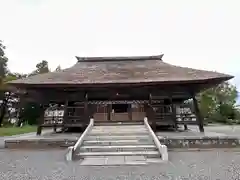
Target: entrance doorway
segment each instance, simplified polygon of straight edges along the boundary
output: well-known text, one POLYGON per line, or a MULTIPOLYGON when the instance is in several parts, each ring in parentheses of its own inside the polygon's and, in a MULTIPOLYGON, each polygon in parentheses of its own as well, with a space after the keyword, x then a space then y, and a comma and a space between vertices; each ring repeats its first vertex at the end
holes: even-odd
POLYGON ((111 119, 109 120, 114 121, 128 121, 130 120, 129 113, 129 104, 112 104, 111 116, 110 117, 111 119))
POLYGON ((146 110, 144 106, 144 104, 132 104, 131 106, 132 116, 132 120, 135 121, 143 121, 144 117, 146 117, 146 110))
POLYGON ((94 112, 93 113, 94 120, 99 121, 120 121, 118 122, 125 121, 143 121, 143 120, 146 115, 146 107, 145 109, 146 101, 135 100, 133 101, 95 101, 89 102, 94 105, 92 106, 95 108, 92 108, 94 112))
POLYGON ((112 107, 112 112, 117 113, 127 113, 128 111, 129 105, 127 104, 113 104, 112 107))

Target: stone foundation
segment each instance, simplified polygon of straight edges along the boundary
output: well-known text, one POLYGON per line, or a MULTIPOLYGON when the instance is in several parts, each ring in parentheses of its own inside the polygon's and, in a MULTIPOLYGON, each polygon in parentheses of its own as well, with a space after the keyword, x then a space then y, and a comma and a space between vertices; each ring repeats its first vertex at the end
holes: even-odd
POLYGON ((72 146, 78 141, 76 140, 70 140, 62 139, 58 140, 54 139, 41 139, 23 140, 18 140, 13 139, 9 140, 5 140, 5 148, 14 149, 45 149, 62 148, 66 148, 70 146, 72 146))
POLYGON ((179 137, 169 138, 159 137, 159 139, 161 143, 166 145, 169 149, 180 149, 180 148, 184 149, 188 149, 195 148, 202 149, 221 148, 240 148, 240 139, 236 137, 179 137))
MULTIPOLYGON (((184 150, 199 149, 225 148, 240 148, 240 139, 236 137, 198 137, 194 136, 196 137, 175 137, 169 138, 159 137, 161 144, 163 144, 167 146, 169 150, 180 149, 184 150)), ((43 149, 62 148, 66 148, 70 146, 72 146, 78 141, 74 139, 59 139, 51 138, 49 139, 38 139, 24 140, 26 139, 19 140, 15 139, 5 140, 5 148, 14 149, 43 149)))

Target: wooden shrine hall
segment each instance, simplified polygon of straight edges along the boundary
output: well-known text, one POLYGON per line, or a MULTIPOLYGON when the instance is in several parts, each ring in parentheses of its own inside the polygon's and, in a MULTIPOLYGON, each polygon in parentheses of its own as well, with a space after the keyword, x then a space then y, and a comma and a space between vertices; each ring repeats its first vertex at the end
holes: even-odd
POLYGON ((83 128, 87 126, 92 117, 96 123, 109 122, 133 123, 143 121, 144 117, 148 117, 150 124, 154 130, 158 126, 167 125, 175 127, 179 124, 194 124, 198 125, 201 132, 204 132, 203 122, 196 98, 196 94, 205 89, 212 87, 232 78, 233 76, 215 72, 207 71, 175 66, 162 61, 163 55, 157 56, 110 57, 77 57, 77 62, 73 67, 56 72, 41 74, 13 81, 9 83, 13 87, 24 92, 22 95, 25 101, 34 101, 41 104, 42 114, 38 121, 39 124, 37 134, 41 134, 42 127, 60 127, 64 128, 75 127, 83 128), (45 111, 49 104, 58 104, 58 108, 63 109, 62 117, 54 116, 50 118, 44 117, 45 111), (185 103, 188 99, 192 103, 185 103))

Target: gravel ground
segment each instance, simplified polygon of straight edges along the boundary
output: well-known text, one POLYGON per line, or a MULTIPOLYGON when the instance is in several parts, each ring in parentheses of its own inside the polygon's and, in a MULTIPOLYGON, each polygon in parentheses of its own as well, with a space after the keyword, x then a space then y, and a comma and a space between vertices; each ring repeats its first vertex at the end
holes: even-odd
POLYGON ((188 179, 195 180, 193 179, 216 180, 240 180, 240 152, 209 151, 201 152, 169 152, 170 161, 168 163, 154 164, 147 166, 131 166, 109 167, 95 167, 79 166, 79 162, 66 162, 64 159, 64 155, 66 151, 59 150, 43 151, 20 151, 0 150, 0 180, 63 180, 72 179, 85 180, 89 179, 96 180, 110 179, 114 180, 118 179, 131 180, 142 180, 140 179, 148 180, 159 179, 163 180, 168 179, 188 179))

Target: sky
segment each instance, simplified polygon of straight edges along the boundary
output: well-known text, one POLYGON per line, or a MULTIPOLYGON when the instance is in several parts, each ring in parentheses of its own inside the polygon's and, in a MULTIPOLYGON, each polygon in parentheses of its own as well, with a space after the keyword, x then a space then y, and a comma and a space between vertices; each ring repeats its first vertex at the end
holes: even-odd
POLYGON ((6 47, 6 54, 9 59, 9 67, 12 72, 29 73, 35 69, 36 64, 42 60, 47 60, 52 71, 59 65, 63 68, 69 67, 76 63, 76 56, 114 56, 155 55, 164 54, 163 60, 169 63, 186 67, 217 71, 234 75, 237 77, 233 81, 237 86, 240 91, 240 73, 238 63, 240 59, 240 0, 234 0, 126 0, 0 0, 0 38, 6 47))

